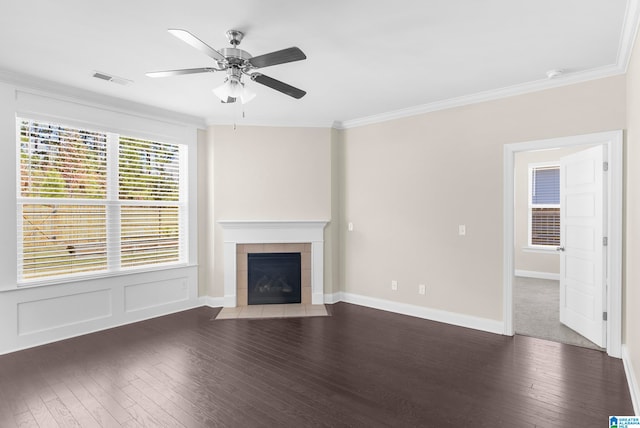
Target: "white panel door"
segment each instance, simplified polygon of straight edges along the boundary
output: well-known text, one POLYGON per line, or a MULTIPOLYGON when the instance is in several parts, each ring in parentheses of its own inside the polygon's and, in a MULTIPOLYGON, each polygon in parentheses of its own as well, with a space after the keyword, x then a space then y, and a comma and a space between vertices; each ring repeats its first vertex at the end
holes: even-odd
POLYGON ((560 172, 561 218, 560 281, 560 321, 567 326, 601 347, 605 347, 605 328, 603 314, 605 306, 604 295, 604 253, 603 243, 605 218, 603 188, 604 181, 603 160, 603 146, 598 146, 562 158, 560 172))

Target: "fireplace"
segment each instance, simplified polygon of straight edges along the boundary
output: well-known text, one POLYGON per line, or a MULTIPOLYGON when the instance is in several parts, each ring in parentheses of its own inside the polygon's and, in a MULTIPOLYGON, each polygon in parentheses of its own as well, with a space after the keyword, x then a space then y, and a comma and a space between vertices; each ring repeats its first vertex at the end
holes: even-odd
POLYGON ((224 307, 245 306, 248 302, 248 254, 255 253, 276 253, 297 252, 301 253, 302 288, 301 293, 301 304, 324 304, 323 278, 324 268, 323 262, 324 252, 324 231, 327 221, 218 221, 224 232, 224 307))
POLYGON ((248 265, 248 305, 275 304, 301 303, 301 253, 248 253, 247 257, 248 265))
POLYGON ((256 305, 260 304, 293 303, 311 304, 311 245, 306 243, 280 243, 278 244, 237 244, 236 249, 237 306, 256 305), (300 284, 300 300, 297 302, 298 286, 298 280, 300 284), (278 288, 285 290, 278 296, 278 288), (254 297, 248 297, 253 290, 254 297), (289 291, 290 287, 296 291, 289 291))

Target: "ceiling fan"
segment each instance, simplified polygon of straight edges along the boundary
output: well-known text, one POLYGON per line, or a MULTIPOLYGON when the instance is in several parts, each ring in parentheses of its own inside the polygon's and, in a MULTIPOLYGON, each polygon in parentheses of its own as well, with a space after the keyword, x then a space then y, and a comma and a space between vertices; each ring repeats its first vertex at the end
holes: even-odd
POLYGON ((152 78, 221 71, 226 71, 226 78, 223 85, 213 90, 214 94, 224 103, 232 103, 239 99, 243 104, 254 98, 255 94, 246 88, 242 80, 242 75, 247 75, 251 80, 276 90, 297 99, 302 98, 307 92, 255 71, 257 69, 306 59, 306 55, 298 47, 293 47, 253 57, 247 52, 237 47, 241 42, 244 36, 243 32, 236 30, 230 30, 225 33, 232 47, 216 50, 211 47, 186 30, 180 29, 168 29, 169 33, 212 58, 217 64, 213 67, 207 67, 149 72, 145 74, 152 78))

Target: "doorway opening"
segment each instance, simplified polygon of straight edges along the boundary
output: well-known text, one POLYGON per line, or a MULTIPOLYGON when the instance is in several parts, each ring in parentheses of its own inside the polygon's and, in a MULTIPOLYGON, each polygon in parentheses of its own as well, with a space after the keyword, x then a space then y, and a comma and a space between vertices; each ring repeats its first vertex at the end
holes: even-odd
MULTIPOLYGON (((601 230, 592 230, 593 239, 584 239, 585 234, 575 232, 584 229, 585 224, 575 222, 576 215, 565 222, 570 229, 563 229, 563 243, 554 249, 564 250, 564 242, 570 242, 568 250, 560 253, 562 268, 557 272, 560 283, 560 317, 564 317, 563 322, 572 328, 580 330, 581 326, 575 326, 578 321, 587 325, 585 334, 605 349, 609 355, 617 357, 621 356, 621 288, 622 232, 622 130, 594 134, 510 144, 504 146, 504 334, 513 335, 515 331, 514 296, 523 276, 538 276, 546 269, 517 271, 516 260, 523 255, 535 255, 534 251, 553 249, 523 245, 518 239, 516 228, 516 158, 525 153, 536 151, 540 157, 546 155, 542 152, 558 148, 558 153, 575 152, 587 146, 596 147, 593 151, 602 153, 606 163, 606 171, 604 181, 598 184, 606 196, 599 205, 603 207, 601 230), (601 261, 591 266, 584 264, 585 257, 580 245, 595 246, 596 242, 603 247, 596 248, 595 259, 601 261), (601 282, 598 288, 592 284, 592 277, 601 282), (596 320, 596 327, 587 324, 589 320, 596 320), (529 252, 521 252, 524 246, 529 252)), ((579 197, 574 198, 564 197, 570 205, 564 208, 564 214, 574 212, 574 207, 586 206, 583 188, 578 188, 579 197)), ((569 181, 581 180, 580 172, 575 176, 570 176, 569 181)), ((553 276, 545 278, 543 274, 542 280, 557 280, 553 276)), ((547 250, 547 256, 558 259, 558 254, 551 255, 547 250)), ((569 170, 572 175, 578 170, 572 166, 569 170)))
MULTIPOLYGON (((515 236, 514 259, 515 270, 514 287, 514 333, 598 350, 602 350, 603 341, 596 343, 563 323, 561 315, 561 292, 567 290, 561 287, 561 260, 563 255, 560 251, 563 228, 561 205, 561 194, 567 193, 562 188, 561 166, 566 167, 567 161, 593 146, 572 146, 572 147, 515 152, 514 187, 515 236)), ((601 333, 599 339, 603 339, 601 333)))

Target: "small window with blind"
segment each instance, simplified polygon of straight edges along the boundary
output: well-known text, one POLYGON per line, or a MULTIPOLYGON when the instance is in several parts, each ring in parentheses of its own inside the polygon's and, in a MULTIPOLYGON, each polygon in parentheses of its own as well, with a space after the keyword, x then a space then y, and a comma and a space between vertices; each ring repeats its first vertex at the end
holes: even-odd
POLYGON ((134 268, 149 268, 182 263, 186 260, 186 195, 184 191, 186 146, 134 138, 113 133, 82 129, 76 127, 17 118, 19 179, 17 203, 18 219, 18 283, 80 275, 112 273, 134 268))
POLYGON ((529 166, 529 246, 551 246, 555 247, 560 245, 560 169, 559 165, 529 166))

